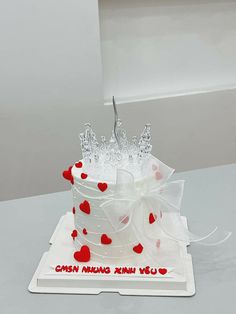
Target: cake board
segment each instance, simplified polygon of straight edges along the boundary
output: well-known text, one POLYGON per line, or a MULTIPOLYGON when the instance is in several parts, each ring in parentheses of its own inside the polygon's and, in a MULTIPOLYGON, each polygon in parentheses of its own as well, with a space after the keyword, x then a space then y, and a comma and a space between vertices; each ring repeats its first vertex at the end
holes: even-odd
MULTIPOLYGON (((56 265, 69 265, 67 271, 71 266, 76 265, 73 256, 74 246, 70 236, 70 232, 73 228, 73 213, 68 213, 61 217, 49 242, 50 246, 49 250, 43 254, 36 271, 29 285, 28 290, 33 293, 47 293, 70 294, 98 294, 102 292, 115 292, 121 295, 166 296, 191 296, 195 294, 195 287, 191 255, 187 251, 187 244, 180 243, 182 254, 182 259, 185 277, 174 273, 169 266, 168 273, 164 276, 160 274, 153 276, 143 276, 138 273, 140 265, 135 267, 136 274, 128 274, 114 275, 114 265, 103 265, 91 262, 89 267, 106 266, 110 269, 110 274, 81 273, 81 269, 86 269, 88 263, 81 263, 79 266, 79 272, 55 272, 56 265)), ((182 217, 183 220, 187 227, 186 217, 182 217)), ((128 265, 116 265, 121 268, 128 265)), ((135 265, 130 265, 133 270, 135 265)))

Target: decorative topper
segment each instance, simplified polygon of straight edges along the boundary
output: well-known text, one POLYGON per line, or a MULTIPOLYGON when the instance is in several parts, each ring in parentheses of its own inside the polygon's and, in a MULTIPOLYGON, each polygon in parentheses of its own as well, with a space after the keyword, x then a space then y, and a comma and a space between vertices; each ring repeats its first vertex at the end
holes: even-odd
POLYGON ((101 138, 101 143, 99 144, 95 133, 92 129, 90 122, 85 124, 85 131, 80 134, 81 147, 83 158, 86 163, 90 163, 94 162, 96 163, 100 162, 102 163, 107 162, 113 165, 121 163, 125 161, 134 162, 138 163, 149 157, 152 149, 151 140, 150 124, 146 124, 144 129, 138 141, 136 136, 132 137, 131 141, 128 140, 125 129, 123 129, 121 120, 118 117, 115 100, 113 96, 113 107, 115 116, 114 127, 112 131, 111 137, 108 143, 103 135, 101 138))

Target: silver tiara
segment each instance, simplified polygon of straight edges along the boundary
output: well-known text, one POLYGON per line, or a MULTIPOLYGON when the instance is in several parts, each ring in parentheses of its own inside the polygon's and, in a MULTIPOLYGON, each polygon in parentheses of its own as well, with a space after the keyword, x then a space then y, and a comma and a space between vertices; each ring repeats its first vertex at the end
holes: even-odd
POLYGON ((151 124, 146 124, 143 131, 138 140, 138 136, 134 136, 130 139, 128 139, 126 132, 122 125, 122 121, 118 117, 116 105, 114 97, 113 98, 113 106, 115 118, 114 123, 114 127, 109 141, 106 140, 105 136, 101 136, 100 144, 98 141, 96 134, 93 130, 90 123, 86 123, 84 132, 79 134, 81 145, 82 155, 85 162, 90 163, 108 162, 114 165, 125 162, 140 162, 150 156, 152 148, 151 141, 151 124))

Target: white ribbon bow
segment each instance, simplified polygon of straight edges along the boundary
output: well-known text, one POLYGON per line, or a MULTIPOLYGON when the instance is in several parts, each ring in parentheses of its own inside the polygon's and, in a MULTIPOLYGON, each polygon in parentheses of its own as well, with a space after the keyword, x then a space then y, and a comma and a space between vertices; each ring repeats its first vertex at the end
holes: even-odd
POLYGON ((205 236, 198 236, 188 231, 180 215, 180 209, 184 186, 184 181, 182 180, 167 182, 174 170, 152 156, 143 164, 140 177, 142 180, 135 180, 131 172, 121 169, 117 169, 116 187, 114 193, 105 201, 100 205, 104 211, 115 231, 120 231, 131 226, 136 236, 137 241, 142 244, 151 245, 155 244, 153 240, 159 238, 160 232, 164 232, 171 239, 187 243, 192 242, 199 242, 205 245, 216 245, 221 243, 228 239, 232 232, 219 231, 217 226, 205 236), (155 223, 150 230, 150 224, 149 219, 150 213, 155 223), (205 239, 211 239, 207 243, 205 239))

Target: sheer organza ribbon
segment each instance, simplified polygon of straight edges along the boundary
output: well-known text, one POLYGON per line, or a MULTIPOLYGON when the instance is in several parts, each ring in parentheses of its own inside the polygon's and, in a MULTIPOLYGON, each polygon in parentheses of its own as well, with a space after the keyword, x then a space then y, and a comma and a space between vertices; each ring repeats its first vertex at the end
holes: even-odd
POLYGON ((164 233, 169 238, 178 241, 182 241, 186 243, 193 242, 198 242, 205 245, 217 245, 224 242, 230 237, 231 233, 220 229, 216 227, 203 236, 198 235, 191 232, 187 229, 180 214, 180 210, 184 187, 184 181, 181 180, 169 182, 169 178, 173 175, 174 170, 152 156, 143 164, 140 175, 140 181, 134 178, 131 172, 118 168, 115 188, 114 192, 103 201, 100 205, 115 231, 119 231, 123 230, 131 225, 138 242, 144 245, 155 245, 153 240, 160 236, 160 231, 164 233), (148 220, 150 213, 155 221, 151 229, 148 220))

